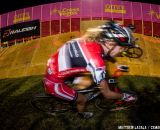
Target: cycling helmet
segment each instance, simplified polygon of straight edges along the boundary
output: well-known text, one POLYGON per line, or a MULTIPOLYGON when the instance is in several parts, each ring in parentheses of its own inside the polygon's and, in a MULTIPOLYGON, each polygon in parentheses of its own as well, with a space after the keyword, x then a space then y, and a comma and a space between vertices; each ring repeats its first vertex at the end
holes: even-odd
POLYGON ((125 27, 123 27, 116 23, 112 21, 110 22, 109 22, 99 27, 102 29, 101 38, 102 41, 106 39, 112 39, 116 42, 117 42, 118 45, 123 46, 134 46, 133 37, 130 31, 125 27))

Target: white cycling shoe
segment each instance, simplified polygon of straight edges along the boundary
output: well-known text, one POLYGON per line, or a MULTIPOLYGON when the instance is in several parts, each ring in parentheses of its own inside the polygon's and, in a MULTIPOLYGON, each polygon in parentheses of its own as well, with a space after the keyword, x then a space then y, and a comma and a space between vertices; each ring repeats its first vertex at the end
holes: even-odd
POLYGON ((79 114, 81 118, 88 119, 92 117, 93 117, 93 113, 91 112, 80 112, 82 113, 77 113, 79 114))
POLYGON ((129 94, 127 93, 123 93, 123 95, 122 100, 126 102, 135 102, 137 99, 138 98, 134 95, 129 94))

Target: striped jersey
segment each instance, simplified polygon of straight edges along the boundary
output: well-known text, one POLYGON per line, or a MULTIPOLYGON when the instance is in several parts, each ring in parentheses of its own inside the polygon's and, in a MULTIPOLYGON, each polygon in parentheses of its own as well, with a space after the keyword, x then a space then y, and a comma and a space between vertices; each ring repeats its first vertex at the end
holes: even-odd
POLYGON ((46 73, 45 77, 51 80, 52 80, 52 78, 63 81, 71 77, 77 77, 75 76, 81 73, 91 72, 93 79, 95 82, 95 83, 99 84, 101 80, 105 79, 105 75, 106 73, 105 68, 105 64, 102 55, 104 54, 103 49, 100 44, 99 44, 95 42, 87 42, 83 40, 78 39, 74 39, 70 41, 69 41, 60 48, 58 50, 55 54, 51 56, 52 57, 48 60, 46 73))

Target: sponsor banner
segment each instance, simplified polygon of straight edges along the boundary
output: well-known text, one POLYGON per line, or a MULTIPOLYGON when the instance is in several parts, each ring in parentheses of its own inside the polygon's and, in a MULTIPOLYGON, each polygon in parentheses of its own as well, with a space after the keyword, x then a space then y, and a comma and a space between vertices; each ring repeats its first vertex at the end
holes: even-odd
POLYGON ((91 3, 93 1, 89 0, 85 1, 87 0, 81 0, 81 11, 80 9, 81 14, 81 18, 91 18, 92 14, 91 16, 91 8, 92 10, 91 3))
POLYGON ((112 13, 111 2, 109 1, 103 1, 103 17, 112 18, 113 18, 112 13))
POLYGON ((4 14, 1 15, 1 27, 4 27, 23 22, 36 20, 38 19, 43 22, 45 21, 56 20, 74 18, 80 18, 103 17, 112 19, 113 18, 121 18, 128 19, 141 20, 148 21, 159 22, 160 24, 160 7, 157 5, 147 4, 138 2, 134 2, 113 0, 76 0, 74 1, 70 1, 54 3, 36 6, 22 9, 11 12, 4 14))
POLYGON ((26 21, 33 21, 32 16, 32 7, 28 7, 30 8, 25 8, 24 17, 23 15, 24 19, 24 23, 26 21))
POLYGON ((151 14, 152 22, 156 22, 160 23, 160 16, 159 5, 155 5, 151 4, 151 8, 149 12, 150 16, 151 14))
POLYGON ((143 18, 144 21, 151 21, 151 16, 149 12, 150 12, 151 8, 150 4, 148 4, 142 3, 142 6, 143 18))
POLYGON ((13 11, 9 13, 8 14, 8 26, 11 25, 15 24, 13 23, 15 15, 17 14, 15 13, 17 12, 13 11))
POLYGON ((91 9, 92 13, 92 17, 103 17, 103 10, 102 6, 103 2, 102 0, 93 0, 95 1, 91 1, 91 3, 92 9, 91 7, 92 11, 91 9))
POLYGON ((16 12, 15 15, 14 19, 13 20, 14 25, 15 24, 23 22, 24 9, 22 9, 14 11, 16 12))
POLYGON ((59 2, 60 3, 55 3, 51 4, 50 14, 51 18, 51 20, 60 20, 61 14, 61 3, 59 2))
POLYGON ((2 27, 1 22, 1 14, 0 17, 0 29, 2 27))
POLYGON ((1 23, 1 27, 3 27, 7 26, 7 17, 8 13, 4 14, 2 14, 1 17, 1 21, 2 19, 1 23))
POLYGON ((33 10, 32 21, 35 20, 39 19, 40 21, 41 17, 41 7, 43 6, 40 5, 38 6, 33 7, 33 10))
POLYGON ((27 8, 13 12, 12 12, 11 16, 9 12, 9 18, 8 22, 13 24, 7 24, 10 25, 15 24, 23 22, 30 21, 32 20, 32 8, 27 8))
POLYGON ((71 9, 70 10, 71 14, 71 18, 80 18, 80 1, 71 1, 71 9))
POLYGON ((71 15, 72 11, 74 7, 72 9, 70 6, 70 1, 68 2, 69 1, 65 2, 62 2, 61 10, 59 11, 60 13, 61 19, 69 19, 71 15))
POLYGON ((40 34, 40 24, 39 20, 34 20, 36 21, 25 22, 21 23, 6 27, 2 28, 1 29, 1 41, 3 42, 12 40, 17 39, 28 37, 33 36, 39 36, 40 34))
POLYGON ((133 17, 134 20, 142 20, 142 12, 141 3, 136 2, 132 2, 132 5, 133 17))
POLYGON ((42 17, 41 21, 43 22, 46 21, 50 21, 50 4, 44 4, 46 5, 42 5, 42 16, 41 19, 42 17))
POLYGON ((132 7, 132 3, 127 1, 123 1, 124 9, 125 10, 127 11, 122 11, 126 13, 123 13, 123 18, 126 19, 132 19, 133 15, 132 9, 133 11, 132 7))
POLYGON ((111 5, 107 7, 109 8, 107 9, 108 13, 109 11, 112 13, 112 17, 115 18, 121 18, 122 20, 123 14, 126 14, 126 9, 122 2, 123 1, 111 1, 111 5))

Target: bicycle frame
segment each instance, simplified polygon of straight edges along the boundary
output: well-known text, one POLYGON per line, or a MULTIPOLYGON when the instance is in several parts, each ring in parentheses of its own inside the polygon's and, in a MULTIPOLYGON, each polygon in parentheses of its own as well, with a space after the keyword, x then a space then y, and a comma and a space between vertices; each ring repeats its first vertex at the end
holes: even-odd
MULTIPOLYGON (((86 94, 87 98, 87 102, 91 101, 95 99, 100 95, 102 94, 98 86, 91 86, 91 88, 84 89, 80 90, 77 90, 78 93, 86 94)), ((113 75, 112 74, 113 77, 108 79, 108 81, 109 87, 111 85, 115 87, 114 91, 117 92, 119 92, 118 88, 116 88, 118 87, 114 85, 117 84, 116 78, 120 77, 122 74, 122 72, 121 71, 117 69, 113 75)))
POLYGON ((87 98, 87 102, 92 100, 99 96, 101 93, 98 87, 92 87, 94 88, 80 90, 77 90, 78 93, 86 94, 87 98), (92 92, 96 92, 97 93, 92 93, 92 92))

